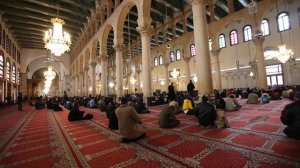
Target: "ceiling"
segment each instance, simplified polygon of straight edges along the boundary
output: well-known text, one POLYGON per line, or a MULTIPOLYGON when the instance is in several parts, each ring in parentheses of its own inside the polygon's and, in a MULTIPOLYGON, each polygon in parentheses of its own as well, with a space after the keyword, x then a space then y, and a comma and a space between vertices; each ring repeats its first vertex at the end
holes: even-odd
MULTIPOLYGON (((65 20, 64 29, 71 34, 72 42, 74 45, 77 39, 92 13, 95 8, 97 0, 0 0, 0 14, 2 14, 2 19, 6 24, 10 32, 14 37, 22 48, 37 48, 39 49, 44 48, 43 37, 45 31, 52 27, 50 19, 57 16, 65 20)), ((152 25, 156 27, 165 21, 163 20, 172 18, 176 13, 180 13, 188 4, 188 0, 152 0, 151 9, 152 25)), ((129 39, 129 33, 130 35, 130 41, 135 40, 139 37, 139 33, 136 31, 137 23, 137 10, 134 6, 129 13, 129 24, 127 19, 125 22, 124 29, 124 42, 127 46, 129 39)), ((228 13, 227 0, 215 0, 216 3, 215 10, 217 20, 227 15, 228 13)), ((249 4, 251 0, 234 0, 234 10, 237 11, 243 9, 249 4)), ((114 52, 112 45, 113 45, 113 32, 111 31, 107 42, 108 44, 108 53, 114 52)), ((193 19, 191 14, 187 21, 187 31, 193 31, 193 19)), ((183 34, 183 25, 179 22, 176 26, 176 36, 179 36, 183 34)), ((173 38, 172 29, 167 29, 167 39, 170 40, 173 38)), ((164 36, 161 33, 158 38, 158 43, 161 44, 164 36)), ((137 55, 142 49, 132 50, 133 55, 137 55)), ((207 21, 210 22, 209 9, 207 6, 207 21)), ((155 47, 155 39, 151 38, 151 47, 155 47)))

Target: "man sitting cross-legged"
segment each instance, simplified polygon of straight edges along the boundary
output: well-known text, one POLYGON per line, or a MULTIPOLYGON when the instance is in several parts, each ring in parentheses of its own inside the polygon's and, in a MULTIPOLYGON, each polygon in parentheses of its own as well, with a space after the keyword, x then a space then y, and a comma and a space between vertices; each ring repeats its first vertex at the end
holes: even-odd
POLYGON ((179 106, 177 102, 173 101, 172 102, 174 103, 170 103, 168 107, 164 108, 160 113, 159 117, 159 121, 158 122, 160 127, 163 128, 171 128, 175 127, 180 124, 180 121, 176 119, 176 117, 175 115, 178 111, 179 106))
POLYGON ((121 99, 121 104, 116 110, 116 114, 118 121, 119 130, 122 137, 122 142, 125 143, 135 141, 142 138, 146 136, 145 130, 141 125, 141 121, 134 107, 127 105, 128 101, 127 98, 123 97, 121 99))

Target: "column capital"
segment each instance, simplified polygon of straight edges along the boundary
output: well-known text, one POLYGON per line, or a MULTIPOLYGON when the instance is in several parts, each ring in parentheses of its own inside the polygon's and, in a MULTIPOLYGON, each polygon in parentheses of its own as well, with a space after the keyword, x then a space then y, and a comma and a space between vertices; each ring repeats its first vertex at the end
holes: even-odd
POLYGON ((193 5, 197 5, 202 4, 203 6, 206 2, 206 0, 189 0, 189 2, 193 7, 193 5))
POLYGON ((117 52, 122 52, 124 50, 125 46, 123 43, 117 43, 113 45, 113 47, 116 51, 117 52))
POLYGON ((221 49, 214 49, 210 51, 212 52, 211 53, 215 56, 219 56, 219 55, 221 51, 221 49))
POLYGON ((153 31, 153 26, 149 25, 138 25, 140 26, 135 29, 140 33, 141 36, 150 36, 152 29, 153 31))
POLYGON ((184 57, 183 59, 185 60, 183 61, 189 62, 191 59, 191 57, 187 56, 189 57, 184 57))
POLYGON ((263 37, 259 37, 261 38, 255 38, 253 39, 253 43, 256 45, 263 45, 263 44, 265 40, 265 38, 263 37))

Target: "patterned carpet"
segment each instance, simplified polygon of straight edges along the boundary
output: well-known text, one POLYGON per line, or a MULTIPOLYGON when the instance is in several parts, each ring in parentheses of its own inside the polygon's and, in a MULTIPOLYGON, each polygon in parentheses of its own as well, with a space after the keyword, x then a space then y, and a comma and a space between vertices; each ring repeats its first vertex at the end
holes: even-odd
POLYGON ((82 108, 85 112, 94 114, 95 118, 91 121, 68 122, 67 117, 69 111, 55 112, 44 110, 36 111, 28 108, 23 112, 11 111, 11 114, 3 114, 0 110, 0 128, 3 133, 0 137, 1 146, 0 167, 99 167, 103 168, 110 167, 195 167, 222 167, 226 168, 253 167, 300 167, 300 142, 287 138, 281 131, 286 127, 280 123, 280 112, 289 100, 273 101, 269 104, 249 105, 241 100, 243 107, 240 111, 226 113, 231 128, 221 129, 203 129, 199 127, 196 117, 182 114, 176 116, 182 122, 178 127, 170 129, 161 129, 158 125, 158 115, 163 106, 150 107, 151 113, 140 115, 144 126, 147 130, 147 137, 135 143, 126 144, 120 143, 120 137, 118 131, 113 131, 107 128, 108 121, 105 114, 97 109, 82 108))

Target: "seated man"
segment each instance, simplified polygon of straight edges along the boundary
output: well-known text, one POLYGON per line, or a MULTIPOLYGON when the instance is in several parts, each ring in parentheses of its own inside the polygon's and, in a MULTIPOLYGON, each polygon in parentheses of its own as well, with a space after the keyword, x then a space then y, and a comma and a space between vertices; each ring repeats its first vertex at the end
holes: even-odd
POLYGON ((170 104, 168 107, 165 108, 160 112, 159 119, 158 123, 161 128, 171 128, 175 127, 180 124, 180 121, 176 119, 175 113, 176 115, 178 108, 178 102, 170 104))
POLYGON ((73 109, 71 110, 70 111, 68 115, 68 120, 71 121, 87 120, 89 120, 93 118, 93 115, 92 114, 88 114, 84 115, 85 112, 79 110, 80 105, 77 101, 74 105, 73 109))
POLYGON ((242 106, 239 104, 234 95, 230 95, 226 100, 226 110, 229 111, 234 111, 239 110, 242 106))
POLYGON ((45 104, 43 103, 41 99, 38 99, 36 103, 35 101, 35 109, 44 109, 45 108, 45 104))
POLYGON ((97 107, 96 106, 96 104, 94 98, 91 98, 91 99, 88 104, 88 107, 93 108, 97 107))
POLYGON ((109 128, 113 130, 117 130, 119 129, 118 124, 118 120, 116 114, 115 115, 116 105, 115 100, 111 97, 109 97, 109 103, 106 108, 106 115, 109 120, 108 127, 109 128))
POLYGON ((269 98, 269 94, 267 93, 263 93, 261 99, 263 104, 266 104, 270 102, 269 98))
POLYGON ((52 105, 53 109, 52 107, 53 111, 62 111, 64 110, 60 107, 58 102, 56 101, 54 101, 52 105))
POLYGON ((208 97, 204 96, 202 98, 202 102, 197 104, 194 110, 194 113, 197 118, 198 118, 199 124, 199 125, 207 128, 214 127, 216 118, 217 118, 217 114, 215 109, 213 105, 207 102, 209 101, 208 97))
POLYGON ((258 104, 259 103, 259 99, 257 94, 254 93, 250 93, 248 96, 247 103, 250 104, 258 104))
POLYGON ((185 96, 187 97, 184 99, 182 108, 185 114, 188 115, 192 115, 193 113, 193 108, 192 101, 189 96, 185 96))
POLYGON ((151 112, 146 108, 146 104, 144 102, 143 104, 143 99, 139 99, 138 101, 137 99, 137 102, 135 106, 134 106, 138 114, 142 114, 149 113, 151 112))
POLYGON ((135 141, 144 137, 145 137, 146 133, 144 128, 142 127, 141 126, 141 121, 138 115, 135 110, 132 106, 127 105, 128 100, 124 97, 122 97, 121 100, 121 104, 116 110, 116 114, 118 121, 118 123, 120 134, 122 138, 122 142, 125 143, 135 141))
POLYGON ((294 99, 295 100, 293 103, 286 105, 284 109, 281 114, 281 122, 289 127, 285 128, 283 132, 289 137, 291 138, 300 139, 300 115, 299 111, 300 107, 300 93, 296 93, 294 99))

